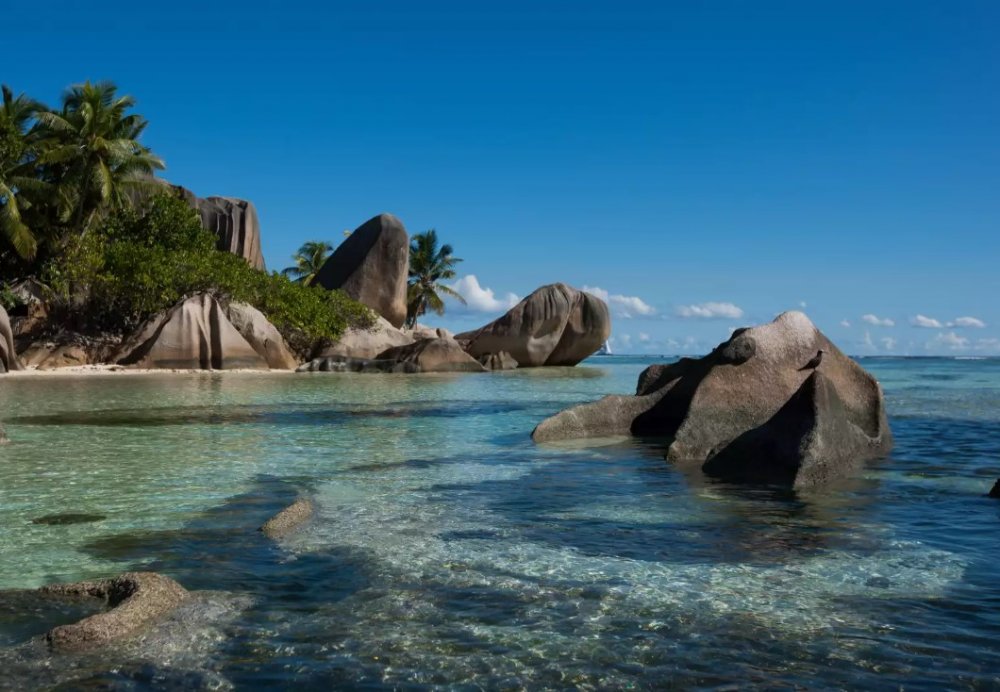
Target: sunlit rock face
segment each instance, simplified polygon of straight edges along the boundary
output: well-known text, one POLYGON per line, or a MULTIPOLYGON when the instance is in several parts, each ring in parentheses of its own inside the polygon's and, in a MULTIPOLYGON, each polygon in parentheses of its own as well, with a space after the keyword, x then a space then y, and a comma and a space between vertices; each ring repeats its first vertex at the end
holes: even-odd
POLYGON ((236 198, 217 197, 197 198, 188 201, 199 213, 203 226, 217 237, 217 248, 244 258, 253 267, 264 271, 265 265, 261 247, 261 232, 256 210, 252 202, 236 198))
POLYGON ((22 367, 16 353, 13 339, 13 335, 7 311, 0 305, 0 373, 5 373, 9 371, 21 370, 22 367))
POLYGON ((456 339, 466 343, 466 350, 475 358, 506 351, 522 367, 555 366, 573 366, 599 350, 610 335, 611 323, 607 305, 599 298, 560 283, 540 287, 500 318, 476 330, 457 335, 456 339))
POLYGON ((340 289, 352 298, 372 309, 397 329, 403 326, 407 313, 406 295, 409 264, 409 239, 401 220, 390 214, 380 214, 361 225, 333 252, 317 273, 314 283, 329 290, 340 289))
POLYGON ((879 382, 831 343, 802 312, 787 312, 765 325, 738 331, 706 357, 652 366, 640 375, 636 396, 609 396, 597 402, 570 408, 540 423, 532 437, 539 442, 581 437, 627 434, 668 439, 667 458, 675 462, 699 462, 706 474, 734 481, 776 482, 801 487, 815 486, 856 469, 867 460, 886 455, 893 445, 879 382))
POLYGON ((212 295, 200 294, 183 300, 172 308, 152 318, 124 342, 115 359, 119 364, 142 368, 165 369, 268 369, 268 363, 241 334, 229 319, 223 306, 212 295))

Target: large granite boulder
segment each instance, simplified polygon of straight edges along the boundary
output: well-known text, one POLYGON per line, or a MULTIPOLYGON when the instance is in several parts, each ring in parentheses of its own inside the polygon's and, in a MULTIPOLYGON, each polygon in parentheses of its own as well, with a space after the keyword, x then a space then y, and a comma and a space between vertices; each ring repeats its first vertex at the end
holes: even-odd
POLYGON ((508 352, 502 351, 500 353, 492 354, 486 354, 478 358, 478 361, 488 370, 496 371, 511 370, 518 368, 518 363, 508 352))
POLYGON ((68 598, 91 598, 103 600, 110 609, 74 623, 55 627, 47 633, 46 638, 51 648, 62 651, 80 651, 100 647, 135 634, 146 625, 168 614, 188 598, 189 594, 182 586, 169 577, 149 572, 131 572, 113 578, 43 587, 36 592, 43 597, 68 598))
POLYGON ((594 403, 572 407, 542 422, 532 434, 537 442, 592 436, 630 435, 665 438, 669 461, 700 463, 705 474, 734 481, 775 482, 800 488, 820 485, 832 478, 849 473, 870 459, 886 455, 893 445, 879 383, 827 339, 802 312, 786 312, 767 325, 735 331, 731 338, 702 359, 685 359, 669 365, 649 367, 640 377, 636 396, 610 396, 594 403))
POLYGON ((114 359, 117 363, 138 368, 167 369, 268 369, 268 363, 240 333, 227 317, 225 310, 216 298, 207 294, 199 294, 183 300, 172 308, 150 319, 125 341, 114 359))
POLYGON ((0 373, 5 373, 11 371, 17 371, 23 369, 16 352, 12 330, 7 311, 0 305, 0 373))
POLYGON ((452 339, 438 338, 420 340, 409 345, 391 348, 378 355, 378 359, 400 363, 410 363, 417 367, 419 372, 485 372, 486 368, 464 351, 459 343, 452 339))
POLYGON ((313 282, 329 290, 342 289, 351 297, 372 309, 396 328, 403 326, 407 311, 406 299, 409 264, 409 240, 402 222, 392 214, 380 214, 360 226, 340 245, 319 270, 313 282))
POLYGON ((244 258, 253 267, 264 270, 265 265, 261 247, 261 238, 260 227, 256 210, 251 202, 237 198, 223 197, 194 198, 193 203, 186 195, 182 196, 199 212, 203 226, 217 237, 217 248, 244 258))
POLYGON ((499 319, 477 330, 456 335, 455 339, 467 343, 466 350, 475 358, 505 351, 522 367, 553 366, 570 366, 575 365, 601 348, 610 335, 611 323, 607 305, 599 298, 560 283, 540 287, 499 319))
POLYGON ((339 356, 356 359, 374 359, 382 352, 394 347, 412 344, 415 339, 407 332, 396 328, 381 316, 377 316, 374 324, 369 329, 357 328, 348 328, 337 342, 321 349, 314 357, 323 358, 339 356))
POLYGON ((267 364, 270 369, 291 370, 298 366, 298 359, 294 356, 277 328, 258 310, 252 306, 244 303, 233 302, 225 305, 225 313, 230 322, 253 349, 267 364))

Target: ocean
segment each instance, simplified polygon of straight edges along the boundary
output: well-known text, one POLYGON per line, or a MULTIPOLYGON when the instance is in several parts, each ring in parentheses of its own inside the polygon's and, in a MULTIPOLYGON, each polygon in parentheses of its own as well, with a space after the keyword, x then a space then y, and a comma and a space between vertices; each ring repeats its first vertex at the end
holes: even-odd
POLYGON ((1000 681, 1000 501, 985 496, 1000 474, 1000 361, 996 359, 872 358, 860 360, 884 385, 896 449, 854 477, 814 493, 716 483, 695 469, 669 466, 656 441, 611 439, 538 446, 529 437, 535 424, 564 407, 612 393, 632 393, 640 370, 661 358, 594 357, 580 366, 472 375, 239 374, 46 376, 0 378, 0 419, 12 442, 0 455, 0 687, 149 689, 354 688, 566 689, 843 687, 996 689, 1000 681), (138 638, 89 654, 51 654, 37 640, 50 626, 86 615, 87 606, 37 603, 12 590, 117 574, 127 570, 161 571, 196 593, 193 599, 138 638), (301 494, 315 500, 315 520, 282 540, 270 542, 255 529, 301 494))

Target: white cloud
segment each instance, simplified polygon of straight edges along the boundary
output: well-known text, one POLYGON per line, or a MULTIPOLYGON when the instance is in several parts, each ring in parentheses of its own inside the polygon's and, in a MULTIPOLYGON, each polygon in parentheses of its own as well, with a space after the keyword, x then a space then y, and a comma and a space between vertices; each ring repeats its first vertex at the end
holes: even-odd
POLYGON ((976 328, 986 328, 986 323, 978 318, 966 316, 968 317, 961 317, 957 318, 952 322, 948 322, 948 327, 976 328))
POLYGON ((705 303, 678 306, 675 311, 676 315, 683 318, 708 319, 718 319, 722 318, 731 319, 741 318, 744 313, 742 309, 732 303, 726 302, 709 302, 705 303))
POLYGON ((651 338, 649 334, 640 332, 638 335, 638 339, 639 341, 644 343, 648 342, 652 339, 651 338))
POLYGON ((483 287, 479 283, 476 275, 468 275, 459 279, 451 287, 466 299, 466 309, 477 312, 498 312, 508 310, 518 303, 520 299, 513 293, 507 293, 503 298, 498 298, 492 289, 483 287))
POLYGON ((849 328, 851 327, 851 323, 849 320, 845 319, 840 322, 841 327, 849 328))
POLYGON ((862 315, 861 319, 866 323, 874 326, 887 327, 891 327, 895 326, 895 322, 889 318, 880 318, 873 314, 869 314, 862 315))
POLYGON ((884 337, 880 339, 885 351, 891 351, 895 349, 897 344, 897 340, 893 338, 889 337, 884 337))
POLYGON ((606 302, 617 316, 628 319, 634 316, 650 316, 656 313, 656 309, 637 296, 627 296, 619 294, 611 294, 605 289, 598 287, 583 286, 582 290, 595 296, 606 302))
POLYGON ((922 328, 942 329, 944 325, 939 320, 925 316, 921 314, 918 314, 910 320, 911 325, 922 328))
POLYGON ((937 334, 935 338, 925 344, 925 346, 929 351, 938 348, 946 348, 950 350, 962 350, 968 348, 969 344, 969 340, 965 337, 959 336, 954 331, 950 332, 937 334))

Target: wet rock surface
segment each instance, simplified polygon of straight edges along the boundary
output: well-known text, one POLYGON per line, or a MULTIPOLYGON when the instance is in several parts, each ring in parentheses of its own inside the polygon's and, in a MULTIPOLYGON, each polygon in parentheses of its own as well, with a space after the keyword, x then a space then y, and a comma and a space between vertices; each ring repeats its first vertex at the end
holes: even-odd
POLYGON ((259 529, 266 537, 274 539, 282 537, 299 528, 311 518, 314 512, 314 505, 309 499, 300 498, 264 523, 259 529))

